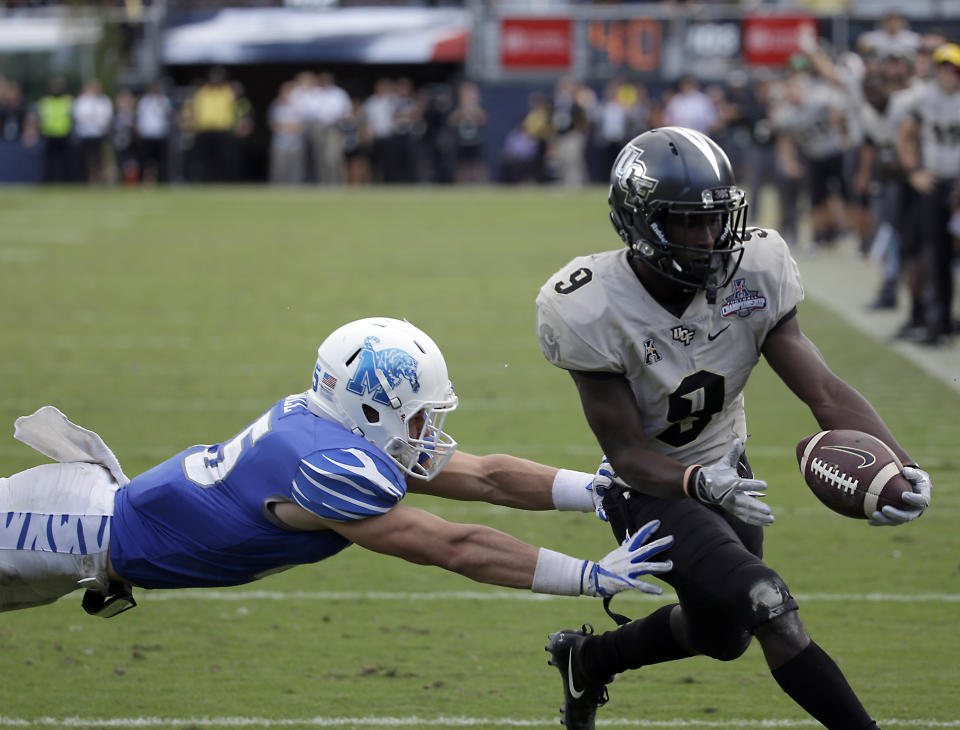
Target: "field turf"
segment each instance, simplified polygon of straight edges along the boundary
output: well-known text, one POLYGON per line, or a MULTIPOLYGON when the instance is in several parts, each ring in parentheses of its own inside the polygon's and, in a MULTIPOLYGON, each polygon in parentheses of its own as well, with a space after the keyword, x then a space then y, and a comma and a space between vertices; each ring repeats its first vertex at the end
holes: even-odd
MULTIPOLYGON (((334 327, 364 315, 406 317, 435 337, 446 356, 462 405, 446 424, 467 452, 504 452, 591 472, 600 458, 569 377, 542 359, 534 331, 534 297, 546 277, 575 255, 619 246, 606 218, 605 190, 406 189, 302 190, 187 188, 168 190, 7 190, 0 193, 0 422, 10 429, 0 443, 0 474, 6 475, 46 460, 12 439, 12 420, 49 402, 103 436, 132 476, 190 444, 225 440, 278 398, 308 387, 317 344, 334 327)), ((231 590, 141 592, 138 609, 108 621, 85 616, 76 593, 49 607, 0 615, 0 727, 555 727, 561 696, 559 677, 542 650, 548 632, 590 621, 603 630, 613 626, 596 600, 531 597, 353 548, 335 559, 231 590)), ((868 708, 884 727, 960 727, 960 502, 957 416, 960 394, 917 370, 907 359, 849 329, 817 302, 803 302, 799 320, 836 371, 869 397, 903 443, 936 480, 934 507, 919 522, 901 529, 879 529, 827 512, 803 485, 794 459, 795 442, 818 429, 811 416, 762 362, 747 389, 749 454, 756 473, 770 482, 769 500, 779 519, 767 532, 766 558, 788 580, 812 636, 835 657, 868 708)), ((756 645, 732 664, 698 658, 628 673, 612 684, 600 727, 815 727, 772 681, 756 645)), ((413 496, 407 499, 452 520, 487 523, 539 545, 597 559, 613 546, 608 530, 590 515, 524 512, 413 496)), ((613 607, 637 617, 670 599, 618 598, 613 607)))

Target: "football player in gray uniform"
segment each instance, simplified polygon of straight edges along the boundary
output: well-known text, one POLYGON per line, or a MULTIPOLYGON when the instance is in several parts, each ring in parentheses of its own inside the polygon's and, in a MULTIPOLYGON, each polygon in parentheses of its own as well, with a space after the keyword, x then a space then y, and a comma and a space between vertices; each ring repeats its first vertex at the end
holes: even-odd
POLYGON ((674 568, 664 579, 676 590, 678 601, 634 622, 610 613, 623 626, 598 636, 589 627, 552 633, 547 649, 562 676, 564 688, 563 720, 567 728, 594 728, 596 708, 607 700, 606 685, 620 671, 701 654, 725 661, 741 656, 755 635, 775 679, 789 696, 827 728, 849 730, 877 727, 832 659, 811 639, 799 617, 796 602, 782 577, 762 561, 763 528, 775 521, 771 508, 761 500, 767 483, 754 478, 742 449, 747 434, 742 391, 761 354, 789 388, 810 407, 822 429, 856 429, 873 434, 894 449, 914 490, 900 508, 886 507, 872 516, 872 525, 897 525, 917 518, 930 503, 930 476, 918 468, 865 398, 834 374, 799 326, 796 307, 804 296, 798 270, 782 237, 775 230, 745 229, 745 194, 736 186, 728 157, 709 137, 688 128, 668 127, 647 131, 624 146, 611 171, 610 219, 627 247, 575 259, 547 280, 537 299, 538 335, 547 360, 570 372, 580 396, 584 413, 610 463, 600 466, 610 481, 601 503, 617 539, 654 517, 677 539, 670 552, 674 568))
POLYGON ((954 244, 949 225, 955 204, 956 189, 960 172, 960 46, 947 42, 936 49, 932 57, 936 67, 935 80, 914 93, 907 107, 907 113, 898 128, 896 146, 909 185, 916 194, 916 205, 913 210, 915 223, 908 241, 908 248, 923 268, 922 277, 929 292, 915 287, 913 320, 915 324, 923 324, 927 331, 918 338, 923 344, 936 345, 948 344, 953 331, 952 310, 954 294, 954 244))

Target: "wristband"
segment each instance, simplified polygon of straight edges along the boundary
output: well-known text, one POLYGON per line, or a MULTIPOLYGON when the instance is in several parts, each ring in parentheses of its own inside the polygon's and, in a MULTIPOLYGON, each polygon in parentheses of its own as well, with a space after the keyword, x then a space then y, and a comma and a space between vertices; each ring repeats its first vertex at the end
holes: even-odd
POLYGON ((686 496, 693 499, 697 499, 695 491, 695 487, 701 465, 697 464, 695 465, 688 466, 684 473, 682 484, 683 491, 686 496), (691 493, 691 485, 694 489, 694 493, 691 493))
POLYGON ((582 472, 564 469, 560 469, 555 476, 552 487, 552 500, 556 509, 560 511, 568 511, 591 512, 595 509, 591 492, 589 488, 595 476, 582 472))
POLYGON ((582 592, 583 575, 589 571, 593 564, 588 560, 582 560, 544 548, 540 548, 530 591, 540 593, 571 596, 579 596, 582 592))

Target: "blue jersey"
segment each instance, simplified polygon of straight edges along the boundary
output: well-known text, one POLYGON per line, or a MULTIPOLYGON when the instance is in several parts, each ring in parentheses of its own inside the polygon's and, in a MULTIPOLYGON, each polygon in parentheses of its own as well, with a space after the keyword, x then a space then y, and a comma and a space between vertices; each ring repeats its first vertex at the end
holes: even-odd
POLYGON ((295 565, 317 562, 334 555, 351 543, 332 530, 306 532, 288 529, 273 516, 270 504, 291 501, 324 518, 340 521, 356 520, 387 512, 405 495, 405 479, 393 460, 366 440, 308 410, 305 396, 299 393, 279 401, 239 434, 221 444, 191 447, 137 477, 117 492, 111 530, 110 555, 115 572, 128 581, 143 588, 166 588, 239 585, 295 565))

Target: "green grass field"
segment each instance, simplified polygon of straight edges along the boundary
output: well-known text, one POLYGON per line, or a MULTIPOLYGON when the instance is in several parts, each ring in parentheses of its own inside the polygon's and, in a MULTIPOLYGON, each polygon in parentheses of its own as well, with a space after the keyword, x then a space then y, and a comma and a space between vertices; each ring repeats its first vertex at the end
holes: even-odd
MULTIPOLYGON (((444 350, 462 405, 446 424, 466 451, 504 452, 591 472, 600 458, 569 377, 542 359, 534 331, 534 298, 545 278, 573 256, 619 245, 605 217, 605 191, 388 189, 287 191, 242 189, 2 191, 0 252, 0 427, 0 474, 9 474, 45 460, 12 438, 12 420, 49 402, 103 436, 132 476, 190 444, 222 440, 237 432, 279 397, 308 387, 317 345, 329 331, 348 320, 371 315, 404 316, 430 333, 444 350)), ((336 559, 232 590, 141 592, 139 609, 108 621, 85 616, 76 593, 54 605, 0 616, 0 726, 143 727, 554 727, 561 698, 559 679, 542 649, 548 632, 587 621, 611 629, 599 602, 587 598, 539 599, 353 548, 336 559)), ((751 463, 770 484, 769 501, 780 518, 767 532, 766 558, 788 580, 812 636, 836 658, 872 714, 886 727, 960 727, 960 493, 957 416, 960 396, 881 345, 860 336, 815 302, 803 303, 799 321, 837 371, 870 398, 906 447, 935 476, 935 506, 917 523, 901 529, 878 529, 829 513, 803 485, 794 457, 794 443, 817 428, 809 413, 761 362, 747 391, 751 463)), ((756 646, 732 664, 698 658, 628 673, 610 685, 611 703, 600 712, 605 727, 815 727, 776 686, 756 646)), ((449 519, 490 524, 537 544, 596 559, 612 547, 609 531, 589 515, 520 512, 413 496, 408 499, 449 519)), ((618 598, 619 610, 640 616, 669 599, 618 598)))

